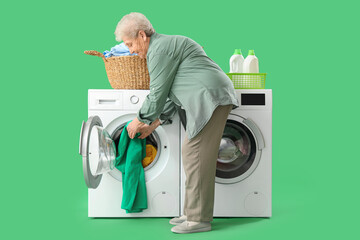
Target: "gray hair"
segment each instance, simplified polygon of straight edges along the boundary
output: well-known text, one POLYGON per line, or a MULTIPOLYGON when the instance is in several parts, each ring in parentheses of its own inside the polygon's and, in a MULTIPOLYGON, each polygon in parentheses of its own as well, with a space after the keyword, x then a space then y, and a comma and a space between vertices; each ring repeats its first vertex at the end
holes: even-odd
POLYGON ((115 35, 116 41, 120 42, 122 41, 122 37, 125 36, 129 38, 134 39, 138 36, 138 32, 142 30, 145 32, 146 36, 150 37, 155 31, 150 22, 143 14, 136 12, 131 12, 131 13, 124 16, 118 23, 116 29, 114 33, 115 35))

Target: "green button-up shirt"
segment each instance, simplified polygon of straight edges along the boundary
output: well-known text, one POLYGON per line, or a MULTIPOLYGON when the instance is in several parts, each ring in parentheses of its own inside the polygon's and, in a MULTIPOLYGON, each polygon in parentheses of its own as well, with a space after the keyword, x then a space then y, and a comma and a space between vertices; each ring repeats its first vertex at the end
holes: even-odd
POLYGON ((151 36, 147 56, 147 62, 150 78, 150 92, 137 114, 137 118, 142 122, 149 125, 158 118, 161 120, 168 120, 175 114, 176 110, 175 104, 182 107, 185 110, 187 119, 186 130, 189 140, 197 135, 210 119, 215 108, 219 105, 224 105, 233 104, 233 109, 237 108, 239 105, 233 85, 230 79, 214 61, 208 57, 200 45, 191 39, 184 36, 176 35, 167 35, 155 33, 151 36))

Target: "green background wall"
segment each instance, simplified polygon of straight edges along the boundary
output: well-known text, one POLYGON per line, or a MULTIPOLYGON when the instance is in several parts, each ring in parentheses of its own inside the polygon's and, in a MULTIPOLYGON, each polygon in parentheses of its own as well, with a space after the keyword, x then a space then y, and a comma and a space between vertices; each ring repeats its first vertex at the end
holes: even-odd
POLYGON ((1 235, 8 239, 130 239, 240 239, 352 239, 359 236, 358 227, 360 211, 359 174, 359 81, 358 70, 359 56, 358 1, 202 1, 190 0, 177 1, 65 1, 8 1, 0 3, 1 33, 1 179, 1 235), (260 71, 268 73, 266 87, 273 90, 273 217, 269 219, 253 218, 233 218, 215 219, 212 232, 189 235, 176 235, 170 232, 169 218, 135 219, 91 219, 87 217, 87 191, 82 173, 82 164, 78 149, 81 121, 87 119, 87 89, 110 89, 102 59, 84 55, 83 50, 108 50, 116 44, 113 32, 120 17, 131 12, 141 12, 147 16, 158 33, 189 36, 203 46, 206 52, 225 72, 229 71, 228 61, 235 48, 241 48, 246 57, 248 49, 254 49, 260 63, 260 71))

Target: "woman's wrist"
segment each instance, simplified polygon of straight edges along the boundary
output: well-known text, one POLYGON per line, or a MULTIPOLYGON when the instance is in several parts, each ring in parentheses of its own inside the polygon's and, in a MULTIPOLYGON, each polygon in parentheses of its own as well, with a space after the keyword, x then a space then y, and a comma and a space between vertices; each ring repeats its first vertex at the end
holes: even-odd
POLYGON ((161 125, 161 123, 159 119, 157 118, 153 123, 155 128, 156 128, 161 125))

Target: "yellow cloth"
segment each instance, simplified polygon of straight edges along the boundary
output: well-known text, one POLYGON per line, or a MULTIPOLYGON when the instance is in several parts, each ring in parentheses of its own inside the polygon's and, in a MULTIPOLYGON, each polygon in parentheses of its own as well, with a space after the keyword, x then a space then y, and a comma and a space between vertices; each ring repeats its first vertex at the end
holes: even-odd
POLYGON ((142 160, 142 164, 143 168, 144 168, 151 164, 155 158, 156 154, 157 154, 157 150, 156 149, 153 145, 149 144, 147 144, 146 147, 146 157, 142 160))

